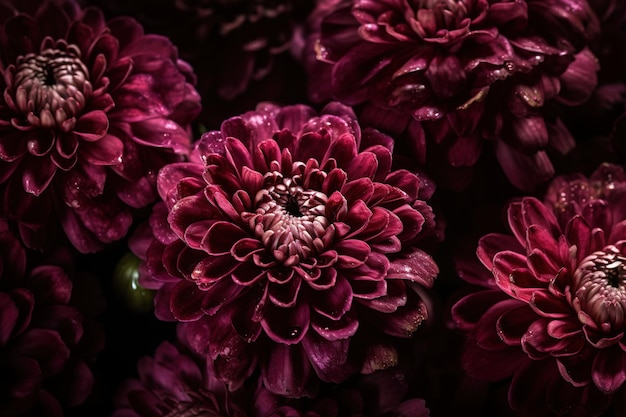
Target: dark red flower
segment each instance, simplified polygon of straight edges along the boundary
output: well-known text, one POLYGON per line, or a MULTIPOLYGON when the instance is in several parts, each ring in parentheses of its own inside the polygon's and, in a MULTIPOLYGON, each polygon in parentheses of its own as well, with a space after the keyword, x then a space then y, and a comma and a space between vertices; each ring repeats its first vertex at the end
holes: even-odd
POLYGON ((350 108, 332 103, 319 114, 303 104, 283 108, 263 103, 254 111, 224 121, 221 131, 207 132, 197 144, 194 162, 168 165, 160 171, 158 183, 164 203, 156 206, 150 222, 155 239, 145 255, 148 275, 141 283, 147 288, 158 289, 155 304, 158 318, 181 321, 181 331, 193 350, 207 357, 215 375, 235 389, 258 367, 265 385, 273 392, 295 397, 307 393, 319 379, 339 383, 355 372, 368 372, 393 365, 397 359, 394 347, 380 338, 383 334, 408 338, 428 315, 420 287, 430 287, 439 270, 429 255, 415 246, 434 232, 434 215, 423 199, 431 197, 432 185, 408 170, 391 170, 393 139, 373 129, 361 130, 350 108))
MULTIPOLYGON (((44 263, 31 267, 27 262, 26 253, 20 243, 8 229, 7 224, 4 220, 0 222, 0 414, 4 416, 63 416, 62 407, 78 405, 90 394, 94 380, 87 364, 102 347, 102 333, 90 315, 97 304, 90 298, 81 300, 76 289, 87 282, 74 277, 72 261, 67 252, 60 252, 44 263), (88 309, 82 308, 85 302, 91 304, 88 309)), ((92 286, 91 280, 87 285, 92 286)))
POLYGON ((192 357, 182 353, 170 343, 164 342, 157 348, 154 358, 147 357, 140 360, 138 365, 139 379, 129 380, 122 385, 116 400, 116 410, 112 417, 184 417, 189 416, 222 417, 383 417, 391 416, 406 417, 429 417, 429 412, 423 399, 407 398, 407 382, 402 373, 395 369, 384 370, 359 378, 356 382, 330 388, 322 396, 312 399, 290 399, 277 396, 261 386, 254 389, 243 389, 231 394, 223 383, 217 381, 205 372, 206 368, 198 366, 192 357))
POLYGON ((626 380, 626 343, 624 338, 626 320, 626 176, 619 166, 604 164, 589 179, 579 175, 558 178, 552 183, 543 203, 531 196, 509 204, 508 219, 513 235, 489 234, 480 239, 477 253, 480 260, 493 275, 462 270, 462 278, 488 289, 473 293, 460 300, 453 308, 453 314, 459 326, 471 335, 465 354, 465 366, 472 374, 494 380, 514 375, 508 397, 514 409, 527 412, 537 406, 537 399, 556 412, 584 412, 588 415, 599 415, 610 403, 612 394, 623 387, 626 380), (532 390, 527 390, 534 378, 546 381, 532 390))
POLYGON ((31 14, 21 13, 8 3, 0 3, 0 83, 3 94, 0 100, 0 180, 3 196, 3 209, 7 217, 18 222, 22 237, 27 246, 40 248, 57 241, 53 233, 59 223, 73 245, 82 252, 98 251, 104 244, 123 238, 132 222, 131 209, 145 206, 156 199, 154 184, 157 170, 166 163, 177 161, 189 151, 190 141, 187 126, 199 111, 199 97, 190 83, 193 76, 188 65, 177 59, 175 47, 165 38, 157 35, 145 35, 140 25, 132 18, 119 18, 106 22, 98 8, 81 9, 74 1, 42 1, 31 14))
POLYGON ((564 154, 574 146, 573 139, 553 109, 557 104, 571 106, 583 103, 590 95, 596 84, 597 61, 586 45, 598 29, 597 19, 585 0, 565 0, 551 1, 424 0, 414 1, 329 0, 321 2, 311 18, 312 29, 304 58, 309 70, 312 98, 322 100, 332 97, 350 105, 364 104, 365 110, 363 121, 394 132, 407 131, 417 159, 423 163, 426 159, 426 146, 440 148, 451 167, 469 167, 476 163, 486 142, 493 142, 498 159, 509 180, 517 187, 528 190, 551 177, 555 171, 546 152, 549 148, 564 154))

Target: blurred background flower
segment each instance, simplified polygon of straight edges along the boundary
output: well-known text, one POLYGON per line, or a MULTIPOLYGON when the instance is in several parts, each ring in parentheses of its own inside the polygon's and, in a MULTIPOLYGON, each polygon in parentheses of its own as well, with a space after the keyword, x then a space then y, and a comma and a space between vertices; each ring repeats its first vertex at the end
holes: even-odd
POLYGON ((0 225, 0 413, 4 416, 63 416, 65 407, 82 404, 91 392, 94 380, 90 366, 103 346, 103 335, 101 327, 95 320, 95 316, 101 312, 104 307, 96 278, 75 273, 70 252, 60 250, 44 259, 28 255, 19 240, 10 232, 6 220, 1 220, 0 225))
POLYGON ((349 105, 364 106, 362 122, 396 133, 407 132, 407 148, 418 162, 428 165, 446 187, 467 184, 467 178, 455 177, 455 167, 472 167, 478 160, 485 144, 492 141, 497 159, 509 180, 519 189, 531 191, 554 175, 554 169, 547 151, 565 154, 573 148, 575 142, 555 111, 555 105, 575 106, 587 101, 596 85, 597 59, 586 46, 599 32, 597 17, 585 0, 493 2, 482 0, 452 1, 411 1, 328 0, 319 2, 310 19, 311 28, 303 58, 308 69, 311 97, 314 101, 337 99, 349 105))
POLYGON ((153 357, 142 358, 138 364, 139 378, 126 381, 120 388, 113 417, 179 417, 196 415, 221 417, 278 417, 282 416, 301 417, 426 417, 430 415, 423 399, 409 397, 407 380, 398 369, 381 370, 371 375, 356 378, 342 387, 331 386, 315 399, 291 399, 277 396, 261 386, 252 385, 233 393, 229 392, 223 384, 215 380, 193 356, 186 354, 169 342, 164 342, 157 349, 153 357))
POLYGON ((192 65, 198 77, 198 88, 202 97, 204 110, 200 120, 208 129, 218 129, 222 120, 254 108, 259 101, 276 100, 285 103, 294 103, 304 98, 306 83, 303 70, 297 60, 292 57, 291 50, 300 40, 301 27, 314 5, 315 0, 165 0, 149 1, 145 0, 125 1, 97 0, 93 2, 110 15, 133 15, 150 31, 165 34, 178 46, 182 58, 192 65))

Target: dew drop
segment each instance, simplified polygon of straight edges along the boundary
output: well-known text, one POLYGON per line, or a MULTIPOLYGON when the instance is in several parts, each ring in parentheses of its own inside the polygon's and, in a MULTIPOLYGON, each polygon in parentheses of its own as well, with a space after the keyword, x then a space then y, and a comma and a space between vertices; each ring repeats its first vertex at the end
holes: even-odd
POLYGON ((314 48, 316 56, 316 59, 323 61, 327 59, 328 55, 328 50, 321 44, 320 39, 316 40, 314 44, 314 48))
POLYGON ((295 338, 296 337, 302 332, 302 328, 299 326, 295 326, 293 327, 292 327, 290 332, 290 336, 295 338))

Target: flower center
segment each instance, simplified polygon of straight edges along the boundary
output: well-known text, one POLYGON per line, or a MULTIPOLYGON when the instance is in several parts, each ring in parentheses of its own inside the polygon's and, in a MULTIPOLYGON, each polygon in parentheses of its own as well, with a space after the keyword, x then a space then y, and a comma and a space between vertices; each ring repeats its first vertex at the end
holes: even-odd
POLYGON ((461 22, 468 17, 467 1, 449 0, 419 0, 417 4, 417 10, 421 9, 431 11, 426 15, 420 16, 429 20, 435 19, 431 22, 425 26, 434 29, 429 34, 434 37, 440 29, 457 29, 461 22), (433 28, 432 23, 436 23, 433 28))
POLYGON ((623 328, 626 311, 626 259, 615 246, 609 245, 602 251, 595 252, 585 258, 574 273, 574 285, 573 285, 575 305, 579 304, 579 309, 591 317, 597 326, 603 330, 609 332, 623 328))
POLYGON ((47 48, 38 53, 31 53, 18 57, 13 79, 15 88, 14 97, 15 104, 20 111, 27 115, 27 120, 33 125, 49 128, 57 126, 65 129, 69 128, 63 123, 74 117, 84 108, 87 95, 91 93, 91 85, 88 78, 89 71, 80 59, 80 52, 77 46, 58 43, 63 49, 47 48))
POLYGON ((294 265, 323 250, 335 230, 329 227, 330 223, 324 215, 327 196, 321 192, 304 188, 299 184, 300 176, 285 178, 279 172, 271 172, 264 175, 265 187, 259 191, 255 197, 256 214, 248 220, 255 234, 272 254, 276 260, 287 266, 294 265))

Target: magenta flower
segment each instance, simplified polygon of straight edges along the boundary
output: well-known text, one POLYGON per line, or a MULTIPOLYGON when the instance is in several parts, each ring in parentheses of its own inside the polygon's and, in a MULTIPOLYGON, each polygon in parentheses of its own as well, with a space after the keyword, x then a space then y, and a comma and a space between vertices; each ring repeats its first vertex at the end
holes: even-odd
POLYGON ((623 337, 626 329, 626 204, 626 176, 620 167, 604 164, 588 179, 580 175, 558 178, 551 185, 544 203, 530 196, 509 205, 508 218, 513 235, 489 234, 480 240, 477 253, 480 260, 493 275, 463 271, 464 279, 487 288, 466 296, 453 307, 453 314, 459 326, 471 335, 465 355, 465 366, 473 375, 494 379, 514 375, 508 396, 513 409, 528 412, 539 404, 548 404, 554 412, 575 411, 597 416, 609 405, 612 394, 623 387, 626 380, 626 344, 623 337), (530 381, 536 378, 545 382, 528 391, 530 381))
POLYGON ((81 404, 90 394, 94 380, 87 364, 102 347, 102 336, 98 326, 89 316, 96 311, 81 308, 85 303, 90 304, 90 309, 97 305, 91 298, 81 299, 76 289, 81 283, 73 282, 73 269, 67 252, 59 252, 55 257, 33 267, 27 265, 26 253, 19 241, 8 229, 7 223, 3 219, 0 226, 0 416, 63 416, 62 407, 81 404))
POLYGON ((111 417, 166 417, 203 416, 242 417, 378 417, 392 416, 407 417, 429 417, 429 412, 423 399, 407 398, 408 385, 404 374, 394 369, 384 370, 360 378, 357 382, 331 388, 321 396, 313 399, 290 399, 277 396, 261 386, 254 389, 240 390, 232 394, 228 392, 225 385, 218 382, 205 372, 206 368, 199 366, 192 357, 182 353, 170 343, 164 342, 157 348, 154 358, 149 357, 143 358, 138 363, 139 379, 132 379, 123 384, 116 398, 116 410, 111 417))
POLYGON ((555 171, 546 152, 549 148, 564 154, 574 146, 573 139, 553 109, 557 105, 571 106, 583 103, 590 95, 596 84, 597 61, 586 45, 598 29, 597 19, 585 0, 529 1, 497 1, 475 0, 451 1, 413 1, 327 0, 320 3, 310 20, 312 28, 304 60, 310 71, 312 99, 325 100, 332 97, 350 105, 364 104, 364 121, 395 132, 407 131, 416 159, 423 163, 436 147, 453 167, 469 167, 476 163, 486 142, 493 142, 499 162, 510 181, 517 187, 528 190, 551 177, 555 171))
POLYGON ((361 130, 351 109, 333 102, 318 115, 306 105, 281 107, 265 104, 252 111, 225 121, 220 131, 207 132, 197 144, 194 162, 168 165, 160 171, 158 185, 165 204, 156 206, 150 222, 155 239, 145 254, 148 275, 141 284, 158 291, 155 301, 158 318, 181 321, 182 336, 197 353, 205 355, 215 376, 236 388, 259 367, 265 386, 273 392, 288 396, 300 396, 311 391, 318 379, 329 382, 341 382, 354 372, 369 372, 395 364, 396 350, 382 335, 409 337, 429 314, 421 297, 422 287, 431 287, 439 269, 429 255, 415 245, 435 232, 434 214, 424 200, 430 197, 433 186, 408 170, 391 170, 391 138, 373 129, 361 130))
POLYGON ((199 97, 190 83, 193 77, 190 68, 176 57, 176 49, 167 39, 156 35, 145 35, 137 22, 130 18, 119 18, 106 22, 98 9, 80 7, 72 1, 42 1, 31 14, 20 13, 9 4, 1 3, 0 48, 2 96, 0 100, 0 182, 2 186, 4 211, 9 219, 17 221, 25 245, 44 249, 58 240, 54 234, 59 223, 70 242, 81 252, 93 252, 125 235, 132 221, 132 209, 145 206, 156 199, 155 181, 156 171, 166 163, 177 161, 188 152, 190 144, 187 126, 199 111, 199 97))

